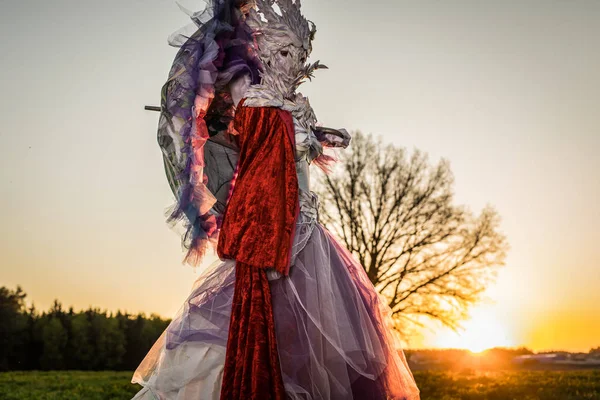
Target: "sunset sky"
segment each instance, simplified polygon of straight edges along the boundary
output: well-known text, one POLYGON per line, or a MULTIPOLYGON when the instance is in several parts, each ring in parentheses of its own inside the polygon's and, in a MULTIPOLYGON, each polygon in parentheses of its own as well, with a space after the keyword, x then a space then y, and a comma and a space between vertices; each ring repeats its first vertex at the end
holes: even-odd
MULTIPOLYGON (((501 227, 511 245, 506 264, 459 336, 434 325, 411 343, 413 347, 466 347, 476 350, 494 346, 526 346, 535 350, 558 349, 585 351, 600 345, 600 17, 600 1, 499 1, 303 0, 305 13, 319 28, 312 57, 330 67, 301 89, 308 96, 322 124, 381 135, 386 142, 428 152, 432 161, 448 158, 455 176, 456 201, 478 212, 487 204, 494 205, 503 219, 501 227)), ((189 21, 171 0, 39 1, 0 1, 0 194, 0 286, 22 286, 39 309, 47 309, 55 297, 68 307, 153 312, 170 317, 186 298, 198 272, 181 264, 180 238, 165 225, 163 211, 172 201, 155 137, 158 114, 142 110, 144 105, 156 105, 176 50, 166 45, 166 37, 189 21)), ((196 11, 204 2, 188 0, 182 3, 196 11)))

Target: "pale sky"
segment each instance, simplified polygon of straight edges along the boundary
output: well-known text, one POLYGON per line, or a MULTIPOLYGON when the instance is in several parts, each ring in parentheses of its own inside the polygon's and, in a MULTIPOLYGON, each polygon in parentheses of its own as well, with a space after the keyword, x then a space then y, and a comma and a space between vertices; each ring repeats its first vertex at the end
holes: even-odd
MULTIPOLYGON (((524 345, 537 349, 587 350, 600 344, 600 210, 600 1, 498 1, 304 0, 304 13, 319 27, 312 57, 330 67, 301 89, 310 99, 322 124, 381 135, 386 142, 429 152, 432 161, 449 158, 456 180, 456 200, 477 212, 488 203, 494 205, 503 219, 501 228, 511 245, 506 265, 488 294, 489 302, 475 309, 461 340, 442 330, 428 332, 413 346, 451 346, 464 344, 465 339, 497 325, 507 340, 497 344, 524 345)), ((67 307, 154 312, 169 318, 186 299, 196 274, 181 263, 180 238, 165 225, 163 211, 172 202, 155 136, 158 114, 142 110, 144 105, 158 105, 160 92, 176 50, 166 45, 168 35, 190 21, 171 0, 63 1, 0 0, 0 139, 0 285, 22 287, 39 308, 46 309, 56 297, 67 307)), ((184 2, 192 9, 202 8, 202 0, 184 2)))

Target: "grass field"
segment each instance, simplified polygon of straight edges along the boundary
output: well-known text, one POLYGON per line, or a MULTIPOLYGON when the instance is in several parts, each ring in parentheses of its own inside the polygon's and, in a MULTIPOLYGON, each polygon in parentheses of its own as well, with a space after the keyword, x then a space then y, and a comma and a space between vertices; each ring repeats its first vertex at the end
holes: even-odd
MULTIPOLYGON (((415 377, 421 390, 422 400, 573 400, 600 399, 600 371, 570 371, 566 372, 548 371, 467 372, 455 373, 417 371, 415 377)), ((137 392, 138 387, 129 383, 131 376, 131 372, 90 372, 69 371, 65 372, 13 372, 0 374, 0 400, 23 400, 27 399, 46 400, 68 400, 83 399, 87 400, 130 399, 137 392)))

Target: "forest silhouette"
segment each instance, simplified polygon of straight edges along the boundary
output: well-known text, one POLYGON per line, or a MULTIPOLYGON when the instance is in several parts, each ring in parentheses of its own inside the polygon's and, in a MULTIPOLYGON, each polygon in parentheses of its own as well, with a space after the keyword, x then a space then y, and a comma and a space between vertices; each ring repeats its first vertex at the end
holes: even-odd
POLYGON ((65 310, 57 299, 49 310, 39 313, 34 306, 26 307, 26 293, 18 286, 15 291, 5 287, 0 287, 0 371, 19 370, 134 370, 157 339, 166 328, 170 321, 153 314, 148 317, 144 314, 131 314, 118 311, 115 313, 93 308, 83 311, 65 310))

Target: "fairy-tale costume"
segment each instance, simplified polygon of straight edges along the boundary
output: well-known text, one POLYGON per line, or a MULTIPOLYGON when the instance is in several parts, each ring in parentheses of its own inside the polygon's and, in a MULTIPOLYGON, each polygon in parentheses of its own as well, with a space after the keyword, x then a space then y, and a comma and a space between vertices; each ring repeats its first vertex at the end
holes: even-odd
POLYGON ((196 266, 209 245, 215 245, 220 259, 198 278, 186 302, 137 369, 131 382, 144 386, 134 399, 419 399, 419 394, 391 324, 391 311, 373 287, 361 265, 318 222, 318 198, 310 189, 310 164, 328 163, 322 147, 346 147, 351 140, 345 131, 316 127, 316 118, 308 100, 295 90, 320 64, 305 65, 316 29, 301 15, 299 0, 215 0, 204 12, 191 14, 196 29, 190 36, 174 35, 170 42, 181 46, 163 90, 159 136, 169 182, 178 201, 169 218, 173 223, 182 220, 188 225, 182 241, 188 250, 186 261, 196 266))

